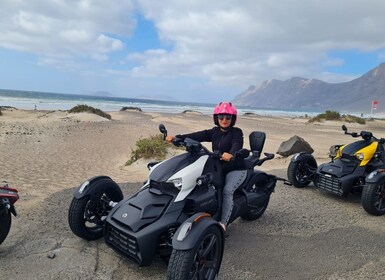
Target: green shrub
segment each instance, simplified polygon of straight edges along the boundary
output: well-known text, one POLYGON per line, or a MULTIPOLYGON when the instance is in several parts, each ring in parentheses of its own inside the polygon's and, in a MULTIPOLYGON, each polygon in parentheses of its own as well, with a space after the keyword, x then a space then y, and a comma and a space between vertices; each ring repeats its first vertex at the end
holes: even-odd
POLYGON ((321 122, 324 120, 337 120, 346 122, 351 123, 355 122, 360 124, 364 124, 366 123, 364 118, 356 117, 358 116, 348 115, 343 115, 341 116, 339 112, 326 110, 325 113, 318 114, 318 115, 310 119, 308 122, 312 123, 313 122, 321 122))
POLYGON ((340 118, 341 117, 339 112, 326 110, 325 113, 318 114, 318 115, 310 119, 309 122, 316 122, 314 121, 320 122, 324 119, 325 120, 339 120, 340 118))
POLYGON ((121 108, 120 111, 124 111, 131 110, 135 111, 142 112, 142 109, 138 107, 129 106, 125 106, 121 108))
POLYGON ((130 159, 126 162, 126 166, 131 164, 140 158, 148 159, 153 158, 159 160, 164 159, 167 153, 167 148, 170 146, 163 139, 163 135, 158 135, 154 136, 150 136, 149 138, 141 139, 136 142, 136 149, 132 150, 132 154, 130 159))
POLYGON ((87 112, 95 114, 108 119, 111 119, 111 116, 108 114, 99 109, 95 108, 91 107, 93 106, 83 105, 78 105, 72 108, 67 112, 72 113, 74 113, 87 112))
POLYGON ((343 115, 343 121, 348 122, 346 123, 351 123, 366 124, 366 122, 364 118, 359 117, 352 115, 343 115))

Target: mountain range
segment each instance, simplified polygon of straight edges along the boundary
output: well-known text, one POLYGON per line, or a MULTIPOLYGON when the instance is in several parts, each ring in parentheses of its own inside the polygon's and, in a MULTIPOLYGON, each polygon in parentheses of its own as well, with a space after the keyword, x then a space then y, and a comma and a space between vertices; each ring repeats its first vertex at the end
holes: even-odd
POLYGON ((264 109, 276 109, 314 111, 320 111, 331 110, 341 112, 355 112, 357 113, 370 112, 372 107, 372 101, 378 101, 378 111, 385 111, 385 63, 383 63, 360 77, 348 82, 340 83, 329 83, 315 79, 307 79, 299 77, 294 77, 284 81, 274 79, 262 82, 259 86, 252 85, 245 91, 236 96, 232 101, 236 105, 254 107, 264 109))

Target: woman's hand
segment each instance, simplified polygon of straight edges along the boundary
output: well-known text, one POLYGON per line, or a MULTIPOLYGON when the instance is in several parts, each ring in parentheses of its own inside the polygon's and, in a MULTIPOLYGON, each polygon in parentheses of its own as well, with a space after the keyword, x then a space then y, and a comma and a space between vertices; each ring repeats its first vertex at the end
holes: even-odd
POLYGON ((175 136, 168 135, 170 136, 166 136, 165 140, 170 143, 175 139, 175 136))
POLYGON ((221 160, 228 161, 230 161, 233 157, 233 155, 229 153, 225 152, 224 152, 221 157, 221 160))

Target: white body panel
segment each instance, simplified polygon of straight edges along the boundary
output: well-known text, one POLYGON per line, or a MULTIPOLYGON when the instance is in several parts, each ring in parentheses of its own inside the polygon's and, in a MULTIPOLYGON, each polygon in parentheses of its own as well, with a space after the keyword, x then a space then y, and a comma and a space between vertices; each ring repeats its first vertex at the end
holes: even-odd
POLYGON ((208 155, 204 155, 197 160, 195 162, 179 171, 172 176, 168 179, 168 182, 172 181, 173 179, 182 178, 182 185, 181 189, 179 193, 175 199, 175 202, 181 201, 181 200, 185 199, 194 188, 196 185, 196 179, 200 176, 202 175, 203 169, 207 160, 209 156, 208 155))

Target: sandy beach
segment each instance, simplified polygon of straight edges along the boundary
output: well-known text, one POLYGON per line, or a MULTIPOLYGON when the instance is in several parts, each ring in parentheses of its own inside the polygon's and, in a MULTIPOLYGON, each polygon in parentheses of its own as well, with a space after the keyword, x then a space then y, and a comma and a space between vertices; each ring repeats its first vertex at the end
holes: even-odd
MULTIPOLYGON (((20 199, 16 205, 18 217, 14 219, 10 234, 0 247, 0 279, 165 279, 167 267, 162 261, 155 261, 151 267, 139 267, 131 261, 119 255, 105 245, 103 240, 88 242, 76 237, 68 227, 67 216, 74 189, 84 180, 97 175, 107 175, 120 184, 125 195, 135 193, 147 176, 146 160, 142 160, 130 166, 124 166, 137 140, 159 133, 158 124, 165 124, 170 134, 185 133, 212 127, 212 116, 195 113, 165 114, 130 111, 109 112, 111 121, 88 113, 70 114, 65 111, 50 111, 7 109, 0 118, 0 179, 8 180, 9 186, 19 189, 20 199)), ((237 221, 229 227, 224 256, 219 279, 384 279, 385 250, 385 234, 384 217, 372 217, 364 211, 358 195, 341 198, 319 192, 313 187, 298 189, 278 183, 267 210, 262 218, 254 222, 237 221)), ((248 115, 239 117, 236 125, 243 129, 247 148, 249 133, 255 130, 264 131, 267 136, 264 152, 276 153, 280 144, 296 134, 304 139, 315 149, 314 155, 319 163, 328 161, 328 152, 331 145, 350 142, 354 139, 344 134, 341 129, 342 122, 309 123, 307 118, 289 118, 248 115)), ((261 169, 286 178, 286 170, 291 157, 282 157, 276 154, 275 158, 265 163, 261 169)), ((385 121, 375 120, 364 125, 346 124, 351 131, 369 130, 379 137, 385 137, 385 121)))

